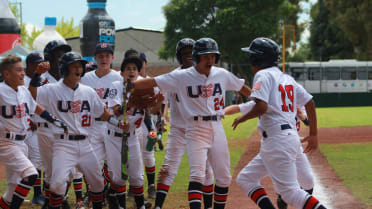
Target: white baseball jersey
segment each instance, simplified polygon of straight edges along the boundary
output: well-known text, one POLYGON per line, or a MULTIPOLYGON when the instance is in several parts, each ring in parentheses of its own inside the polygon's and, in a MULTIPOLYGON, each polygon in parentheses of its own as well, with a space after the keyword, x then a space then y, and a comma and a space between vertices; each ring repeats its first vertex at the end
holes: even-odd
POLYGON ((225 97, 225 91, 229 90, 240 91, 244 84, 244 80, 238 78, 233 74, 225 69, 213 66, 208 77, 199 73, 194 67, 182 70, 172 71, 172 72, 155 77, 155 80, 161 91, 166 92, 177 92, 178 97, 182 102, 182 109, 187 120, 195 116, 224 115, 225 97))
POLYGON ((268 109, 266 113, 259 118, 258 127, 263 130, 267 130, 279 124, 289 124, 292 128, 296 127, 296 123, 294 119, 296 116, 298 106, 303 106, 312 99, 312 96, 290 76, 282 72, 276 67, 271 67, 256 73, 253 83, 254 83, 252 90, 251 97, 259 99, 267 103, 268 105, 268 109), (276 89, 276 91, 272 91, 272 89, 276 89))
MULTIPOLYGON (((92 88, 82 84, 79 84, 77 88, 74 90, 66 86, 63 82, 63 78, 59 82, 46 85, 42 86, 38 88, 37 99, 42 106, 49 107, 50 112, 60 119, 65 122, 68 128, 69 134, 74 135, 83 135, 88 136, 90 127, 93 119, 99 117, 103 114, 104 110, 104 105, 100 99, 97 94, 92 88)), ((58 132, 63 135, 63 130, 59 129, 58 132)))
MULTIPOLYGON (((165 101, 169 101, 170 111, 170 123, 172 127, 186 128, 185 127, 186 121, 184 116, 182 114, 181 107, 178 106, 182 103, 179 96, 175 92, 167 91, 165 95, 165 101)), ((182 70, 180 66, 173 71, 177 71, 182 70)))
MULTIPOLYGON (((112 108, 117 105, 122 105, 123 99, 123 90, 124 86, 122 81, 117 81, 113 83, 112 83, 111 87, 109 88, 113 90, 108 100, 108 104, 109 108, 112 108)), ((137 128, 141 126, 144 116, 144 112, 145 111, 132 108, 127 109, 127 121, 129 122, 130 128, 129 130, 130 134, 133 134, 137 128)), ((111 124, 108 124, 108 128, 114 130, 119 133, 122 133, 122 130, 120 128, 112 126, 111 124)), ((138 141, 128 140, 128 145, 132 145, 136 143, 138 143, 138 141)), ((120 119, 123 119, 123 116, 120 116, 120 119)), ((128 99, 129 97, 129 92, 128 94, 128 99)))
POLYGON ((101 99, 106 105, 107 108, 108 106, 108 99, 110 92, 110 88, 111 84, 115 81, 121 81, 122 83, 122 78, 119 72, 115 71, 116 70, 111 70, 111 72, 106 75, 102 77, 98 77, 96 73, 96 71, 92 71, 85 74, 81 79, 81 83, 91 87, 96 91, 98 95, 101 99))
POLYGON ((43 73, 40 77, 43 79, 43 83, 55 83, 58 81, 48 72, 43 73))
POLYGON ((250 102, 243 103, 238 105, 239 107, 240 112, 244 115, 245 114, 249 113, 255 105, 256 104, 255 101, 248 101, 250 102))
POLYGON ((31 78, 26 75, 24 77, 24 85, 27 89, 29 86, 29 84, 31 80, 31 78))
POLYGON ((29 127, 29 123, 28 119, 30 118, 29 114, 34 114, 37 105, 35 101, 28 90, 25 86, 18 86, 18 91, 16 91, 4 82, 1 82, 0 85, 1 92, 0 90, 1 120, 0 133, 13 132, 19 134, 25 135, 29 127))

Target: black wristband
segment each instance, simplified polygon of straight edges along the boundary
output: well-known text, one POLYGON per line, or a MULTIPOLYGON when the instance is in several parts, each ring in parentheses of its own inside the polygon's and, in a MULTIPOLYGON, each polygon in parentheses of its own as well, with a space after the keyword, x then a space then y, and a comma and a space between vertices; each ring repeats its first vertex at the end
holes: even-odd
POLYGON ((38 87, 42 85, 42 80, 40 76, 42 75, 35 73, 31 80, 29 85, 33 87, 38 87))
POLYGON ((309 126, 309 122, 307 117, 306 119, 301 121, 307 126, 309 126))

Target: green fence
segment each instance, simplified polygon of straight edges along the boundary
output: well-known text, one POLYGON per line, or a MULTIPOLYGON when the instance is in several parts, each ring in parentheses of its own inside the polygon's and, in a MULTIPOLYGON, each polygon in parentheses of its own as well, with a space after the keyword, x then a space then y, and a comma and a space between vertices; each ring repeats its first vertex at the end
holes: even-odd
POLYGON ((357 106, 372 106, 372 93, 323 93, 321 94, 312 94, 317 107, 338 107, 357 106))

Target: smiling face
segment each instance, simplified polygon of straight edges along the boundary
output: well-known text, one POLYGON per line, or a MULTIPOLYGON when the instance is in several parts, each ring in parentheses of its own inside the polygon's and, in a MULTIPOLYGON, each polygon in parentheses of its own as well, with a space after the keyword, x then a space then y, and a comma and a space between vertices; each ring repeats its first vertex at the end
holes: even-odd
POLYGON ((24 70, 24 66, 22 62, 19 62, 15 63, 10 66, 2 72, 5 82, 10 86, 15 89, 19 86, 24 85, 24 78, 25 74, 24 70))
POLYGON ((216 58, 216 54, 212 53, 210 53, 206 54, 200 55, 200 59, 198 64, 197 65, 198 68, 204 71, 209 71, 214 64, 215 64, 216 58))
POLYGON ((182 68, 187 68, 192 66, 193 65, 192 54, 192 47, 184 47, 186 48, 182 48, 182 50, 180 52, 181 57, 182 61, 182 68))
POLYGON ((120 74, 123 76, 125 80, 128 78, 133 82, 136 80, 137 80, 139 74, 138 70, 137 65, 136 65, 133 63, 127 63, 125 67, 123 72, 120 74))
POLYGON ((81 77, 83 73, 83 67, 81 62, 80 61, 76 61, 68 65, 68 70, 69 74, 65 77, 65 81, 66 80, 72 83, 77 83, 79 82, 81 77))
POLYGON ((97 53, 94 58, 95 59, 97 63, 98 69, 110 69, 110 65, 114 58, 113 54, 111 52, 107 51, 104 51, 97 53))

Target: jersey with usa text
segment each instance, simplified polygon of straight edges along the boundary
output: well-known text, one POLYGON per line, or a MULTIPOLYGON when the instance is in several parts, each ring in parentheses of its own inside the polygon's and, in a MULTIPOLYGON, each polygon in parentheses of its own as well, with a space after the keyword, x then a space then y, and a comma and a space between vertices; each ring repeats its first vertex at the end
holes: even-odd
POLYGON ((98 77, 96 73, 96 71, 92 71, 85 74, 81 79, 81 83, 91 87, 96 91, 98 95, 108 108, 108 99, 110 92, 110 87, 113 82, 118 81, 122 81, 122 78, 119 72, 115 71, 116 70, 111 70, 111 72, 106 75, 102 77, 98 77))
POLYGON ((259 99, 267 103, 268 107, 267 112, 259 117, 258 127, 263 130, 267 130, 279 124, 289 124, 293 129, 296 127, 296 123, 294 119, 296 117, 297 107, 303 106, 312 99, 312 96, 290 76, 282 72, 276 67, 271 67, 258 71, 254 77, 253 86, 251 96, 251 98, 259 99))
POLYGON ((244 84, 244 79, 240 79, 230 72, 222 68, 212 66, 212 67, 208 76, 201 74, 193 67, 187 69, 174 71, 155 77, 156 82, 162 92, 176 92, 179 98, 182 102, 182 111, 187 120, 191 119, 194 116, 224 115, 225 97, 225 92, 229 90, 234 91, 240 91, 244 84))
MULTIPOLYGON (((170 110, 170 121, 171 127, 185 128, 186 121, 184 116, 182 114, 181 108, 180 106, 182 102, 181 102, 179 97, 176 92, 167 91, 165 95, 165 101, 167 101, 169 102, 170 110)), ((173 71, 183 70, 180 66, 173 71)))
POLYGON ((16 91, 4 82, 0 82, 0 88, 1 122, 0 131, 3 135, 4 132, 13 132, 19 134, 25 135, 29 126, 29 119, 31 114, 34 114, 37 105, 35 101, 28 90, 25 86, 18 86, 18 90, 16 91))
MULTIPOLYGON (((78 87, 74 90, 64 84, 62 79, 56 83, 45 85, 38 88, 37 98, 37 102, 43 106, 47 107, 51 114, 55 115, 56 117, 65 122, 68 128, 69 134, 74 135, 83 135, 88 136, 91 124, 92 124, 92 119, 100 117, 104 111, 104 103, 100 99, 95 91, 90 87, 82 84, 78 84, 78 87)), ((58 129, 58 133, 62 134, 63 130, 58 129)))
MULTIPOLYGON (((128 120, 130 126, 129 131, 132 135, 134 133, 136 129, 140 127, 142 122, 144 118, 144 110, 141 110, 133 108, 127 108, 127 122, 128 120)), ((114 106, 119 105, 121 106, 123 102, 123 89, 124 87, 123 82, 119 81, 115 81, 117 82, 113 82, 110 88, 110 89, 114 89, 113 90, 108 100, 108 105, 111 110, 114 106)), ((110 124, 108 124, 108 128, 110 129, 114 129, 117 133, 122 133, 122 130, 110 124)), ((139 142, 132 141, 128 141, 128 146, 134 144, 139 142)), ((120 119, 123 119, 123 116, 121 114, 120 119)), ((128 93, 127 97, 129 98, 130 94, 128 93)))

